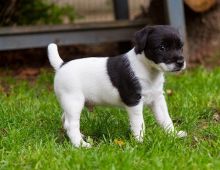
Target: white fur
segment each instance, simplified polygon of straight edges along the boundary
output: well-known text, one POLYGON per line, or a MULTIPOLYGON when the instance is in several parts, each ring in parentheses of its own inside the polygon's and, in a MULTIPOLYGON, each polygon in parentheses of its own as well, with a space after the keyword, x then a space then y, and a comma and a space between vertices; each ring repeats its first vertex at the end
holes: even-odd
MULTIPOLYGON (((175 64, 173 63, 169 64, 161 63, 159 64, 158 65, 158 66, 161 71, 168 72, 173 72, 171 71, 175 70, 175 64)), ((182 68, 180 69, 183 70, 186 68, 186 62, 184 62, 184 64, 182 68)))
POLYGON ((160 63, 159 66, 162 71, 170 71, 174 70, 175 66, 175 64, 174 63, 170 64, 160 63))
MULTIPOLYGON (((130 62, 132 70, 134 71, 136 76, 140 82, 142 89, 142 98, 138 105, 131 107, 126 106, 121 100, 117 89, 113 86, 107 73, 107 57, 103 58, 93 58, 77 59, 70 62, 59 69, 62 62, 60 58, 55 44, 50 44, 48 47, 48 54, 51 65, 55 68, 56 72, 54 83, 55 92, 64 111, 64 127, 67 131, 67 133, 73 145, 77 147, 81 146, 90 147, 90 144, 84 141, 80 132, 80 114, 84 105, 85 101, 98 105, 102 105, 104 104, 120 106, 124 107, 128 112, 130 120, 131 130, 136 139, 139 141, 143 140, 144 131, 143 106, 150 106, 154 112, 156 120, 168 133, 174 133, 174 127, 168 112, 167 106, 163 94, 163 88, 164 78, 163 73, 159 66, 148 60, 146 58, 143 53, 136 55, 133 49, 126 54, 130 62)), ((175 133, 180 137, 184 136, 183 133, 175 133)))
POLYGON ((60 66, 63 62, 63 61, 60 57, 58 52, 57 45, 52 43, 48 45, 48 55, 50 63, 56 71, 57 70, 58 70, 60 66))

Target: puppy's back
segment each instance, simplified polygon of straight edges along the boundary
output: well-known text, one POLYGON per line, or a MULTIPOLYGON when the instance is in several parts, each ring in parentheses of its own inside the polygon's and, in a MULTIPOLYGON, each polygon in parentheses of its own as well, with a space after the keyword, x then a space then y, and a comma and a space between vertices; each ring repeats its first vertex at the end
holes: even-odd
POLYGON ((117 90, 113 87, 107 72, 107 61, 108 57, 102 57, 100 58, 92 57, 90 58, 78 59, 70 61, 64 65, 56 72, 54 85, 55 87, 55 91, 66 91, 66 93, 82 93, 85 97, 86 95, 86 100, 99 104, 116 104, 119 102, 119 95, 117 90), (110 101, 109 100, 109 99, 115 99, 110 101), (115 103, 116 102, 113 103, 113 101, 118 101, 115 103), (108 97, 105 96, 110 96, 108 97))

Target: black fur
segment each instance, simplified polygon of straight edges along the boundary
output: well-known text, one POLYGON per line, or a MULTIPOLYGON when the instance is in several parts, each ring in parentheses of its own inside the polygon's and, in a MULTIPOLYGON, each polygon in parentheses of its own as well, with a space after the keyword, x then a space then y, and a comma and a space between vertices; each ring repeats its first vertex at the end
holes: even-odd
POLYGON ((174 28, 170 26, 166 25, 160 25, 156 26, 148 26, 135 33, 134 40, 135 52, 136 54, 140 54, 144 51, 145 56, 156 64, 161 63, 169 64, 174 63, 176 64, 176 67, 182 67, 184 62, 183 51, 182 49, 183 45, 179 32, 174 28))
POLYGON ((130 66, 129 60, 127 59, 126 55, 119 55, 121 56, 111 57, 109 58, 107 62, 107 71, 111 81, 114 87, 115 87, 118 89, 121 99, 126 105, 130 106, 134 106, 138 104, 141 98, 141 86, 138 80, 130 66))
POLYGON ((147 44, 145 43, 147 43, 148 33, 149 35, 152 29, 150 28, 152 27, 146 27, 136 32, 134 36, 134 41, 135 47, 134 49, 136 54, 141 54, 141 53, 145 48, 147 44))

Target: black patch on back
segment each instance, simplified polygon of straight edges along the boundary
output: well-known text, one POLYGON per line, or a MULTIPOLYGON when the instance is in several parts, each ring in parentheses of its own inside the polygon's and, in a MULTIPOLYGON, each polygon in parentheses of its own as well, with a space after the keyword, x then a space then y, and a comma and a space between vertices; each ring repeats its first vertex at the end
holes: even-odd
POLYGON ((107 71, 111 81, 114 87, 115 87, 118 89, 121 99, 126 105, 130 106, 134 106, 138 104, 141 98, 141 86, 139 82, 132 69, 131 68, 130 63, 126 56, 127 55, 119 55, 121 56, 112 57, 108 58, 107 65, 107 71))

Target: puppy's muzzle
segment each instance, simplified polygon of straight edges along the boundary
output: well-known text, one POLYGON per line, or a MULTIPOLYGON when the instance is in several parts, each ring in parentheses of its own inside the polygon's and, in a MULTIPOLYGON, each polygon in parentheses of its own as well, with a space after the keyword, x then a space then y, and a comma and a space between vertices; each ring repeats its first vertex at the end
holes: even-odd
POLYGON ((184 57, 181 56, 180 58, 179 56, 175 63, 175 67, 173 71, 180 71, 184 69, 185 69, 185 62, 184 57))
POLYGON ((177 67, 182 68, 184 64, 185 60, 184 62, 184 58, 180 58, 182 59, 178 59, 176 62, 177 67))

